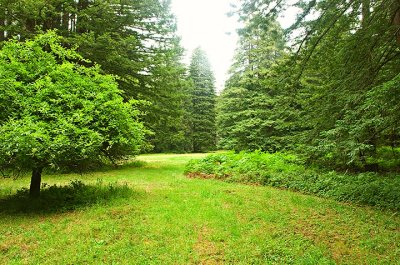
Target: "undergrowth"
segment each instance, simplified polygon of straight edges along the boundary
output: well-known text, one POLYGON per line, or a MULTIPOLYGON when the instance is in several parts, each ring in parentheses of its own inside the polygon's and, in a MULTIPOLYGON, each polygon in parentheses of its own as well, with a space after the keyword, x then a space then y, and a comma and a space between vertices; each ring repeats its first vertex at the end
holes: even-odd
POLYGON ((326 172, 306 167, 303 161, 294 155, 280 153, 272 154, 260 152, 252 152, 250 153, 242 152, 237 154, 233 153, 217 154, 212 154, 201 160, 192 160, 186 165, 185 174, 190 177, 213 178, 231 182, 236 182, 249 184, 262 185, 288 189, 301 192, 335 199, 341 201, 369 205, 381 208, 391 209, 396 211, 400 210, 400 175, 382 175, 375 173, 362 173, 358 174, 340 173, 334 171, 326 172))
POLYGON ((71 181, 69 185, 62 186, 58 185, 54 185, 50 186, 44 183, 41 190, 40 197, 35 199, 29 197, 29 190, 25 188, 18 190, 15 194, 9 195, 0 199, 0 212, 5 212, 9 214, 17 213, 33 213, 38 214, 43 213, 62 212, 69 211, 95 204, 104 204, 109 202, 114 199, 127 198, 133 196, 135 192, 126 184, 110 183, 106 184, 100 178, 95 184, 91 185, 86 184, 78 180, 71 181))

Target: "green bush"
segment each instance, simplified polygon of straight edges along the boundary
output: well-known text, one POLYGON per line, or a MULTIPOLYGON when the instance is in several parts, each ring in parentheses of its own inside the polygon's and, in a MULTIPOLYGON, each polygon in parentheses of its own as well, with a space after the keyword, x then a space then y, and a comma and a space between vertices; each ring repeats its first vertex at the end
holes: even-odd
POLYGON ((236 182, 269 186, 288 189, 301 192, 335 199, 340 201, 351 202, 396 210, 400 210, 400 176, 396 175, 380 175, 376 173, 346 174, 333 171, 329 172, 323 172, 319 170, 305 167, 303 161, 296 156, 291 154, 276 153, 272 154, 260 152, 254 152, 248 153, 242 152, 237 154, 233 153, 217 154, 210 155, 203 159, 199 160, 193 160, 188 163, 185 170, 185 174, 195 177, 203 177, 220 179, 231 182, 236 182))

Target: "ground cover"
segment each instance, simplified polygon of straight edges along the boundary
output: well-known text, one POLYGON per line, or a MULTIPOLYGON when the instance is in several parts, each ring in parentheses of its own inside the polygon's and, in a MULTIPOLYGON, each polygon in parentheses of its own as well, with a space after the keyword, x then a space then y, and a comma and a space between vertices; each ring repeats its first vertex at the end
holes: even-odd
POLYGON ((29 186, 29 178, 5 179, 0 181, 0 264, 222 264, 226 263, 251 264, 397 264, 400 259, 400 218, 396 212, 379 210, 375 208, 342 203, 331 200, 278 189, 224 182, 210 179, 191 179, 183 175, 185 165, 191 158, 203 158, 202 154, 172 155, 145 155, 138 158, 142 163, 131 163, 116 169, 109 169, 82 175, 69 174, 63 175, 45 175, 43 180, 47 185, 42 194, 51 201, 37 203, 33 209, 26 205, 23 192, 15 196, 17 190, 29 186))

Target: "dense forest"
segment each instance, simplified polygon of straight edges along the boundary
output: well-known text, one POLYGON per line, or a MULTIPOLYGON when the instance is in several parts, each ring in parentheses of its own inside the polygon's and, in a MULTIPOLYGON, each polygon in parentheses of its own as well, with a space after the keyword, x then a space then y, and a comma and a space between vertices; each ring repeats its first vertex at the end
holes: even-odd
POLYGON ((334 169, 361 171, 398 170, 400 163, 400 30, 400 12, 398 0, 383 1, 377 0, 300 0, 290 4, 283 1, 259 0, 244 0, 232 8, 231 15, 238 18, 243 28, 237 29, 240 38, 228 81, 221 95, 216 96, 215 79, 206 55, 200 48, 194 49, 189 66, 182 63, 183 53, 176 27, 176 20, 170 9, 170 1, 105 0, 101 1, 78 0, 18 1, 0 0, 1 77, 0 118, 2 134, 1 165, 2 170, 28 167, 37 173, 46 167, 60 168, 66 166, 80 169, 87 166, 86 158, 98 156, 86 151, 92 148, 113 162, 129 153, 123 145, 134 143, 132 154, 142 152, 205 152, 218 149, 241 151, 293 152, 301 156, 308 163, 334 169), (102 125, 108 129, 101 132, 100 128, 91 127, 93 123, 101 124, 100 105, 88 108, 83 99, 101 100, 92 96, 98 92, 89 85, 104 87, 107 83, 120 89, 107 91, 103 102, 122 99, 121 109, 131 108, 132 115, 116 117, 102 125), (64 163, 60 157, 68 155, 59 147, 50 149, 62 127, 53 123, 64 112, 71 127, 77 128, 65 140, 79 159, 64 163), (298 15, 291 27, 283 28, 277 20, 289 8, 297 8, 298 15), (61 103, 55 99, 56 95, 67 98, 72 95, 78 102, 69 108, 51 114, 61 103), (46 141, 28 132, 37 130, 38 124, 44 124, 41 130, 50 131, 46 141), (76 74, 77 81, 68 80, 55 74, 65 68, 76 74), (118 138, 130 126, 138 130, 134 135, 118 138), (74 83, 76 90, 63 86, 61 80, 74 83), (20 134, 22 141, 14 144, 8 144, 20 134), (101 134, 103 138, 89 137, 90 133, 101 134), (28 141, 35 143, 21 148, 17 147, 28 141), (82 127, 93 131, 76 133, 82 127), (71 143, 88 141, 86 145, 71 143), (49 91, 44 79, 54 91, 49 91), (49 59, 49 65, 43 65, 49 59))
MULTIPOLYGON (((195 53, 193 60, 197 60, 199 67, 191 67, 190 73, 181 62, 183 50, 176 34, 176 21, 170 10, 169 1, 159 1, 155 0, 143 1, 130 0, 122 1, 59 0, 49 1, 23 0, 25 1, 0 1, 0 38, 2 42, 12 39, 24 41, 49 30, 56 30, 64 47, 73 48, 84 58, 90 60, 85 62, 86 66, 100 65, 102 73, 115 75, 125 101, 133 99, 139 100, 138 107, 142 114, 141 119, 146 125, 146 143, 142 147, 142 151, 165 152, 177 152, 214 149, 215 139, 209 139, 210 143, 205 147, 195 147, 196 137, 204 131, 195 131, 192 120, 196 119, 191 108, 201 95, 195 91, 204 89, 201 80, 192 76, 202 76, 195 71, 207 71, 207 60, 199 60, 195 53), (199 66, 204 63, 204 67, 199 66)), ((215 99, 214 84, 210 72, 210 77, 209 92, 211 105, 208 106, 212 114, 215 99)))
POLYGON ((375 1, 371 0, 349 1, 297 1, 292 5, 301 11, 292 27, 283 29, 276 20, 288 7, 285 1, 248 0, 236 8, 244 27, 239 30, 240 43, 226 88, 222 94, 218 106, 218 124, 221 148, 240 150, 262 150, 270 152, 293 150, 304 155, 309 161, 331 167, 363 170, 392 169, 399 166, 400 156, 399 114, 400 62, 400 5, 399 1, 375 1))
MULTIPOLYGON (((400 0, 75 0, 0 0, 0 264, 372 264, 400 264, 400 0), (189 27, 200 38, 217 38, 212 29, 205 27, 215 10, 224 6, 230 10, 224 17, 237 20, 237 45, 223 90, 219 88, 219 69, 213 68, 210 50, 196 43, 193 50, 184 50, 185 38, 178 35, 181 15, 175 5, 179 6, 206 30, 205 34, 189 27), (194 18, 193 13, 202 14, 200 19, 194 18), (290 26, 283 19, 293 20, 290 26)), ((229 45, 216 41, 224 50, 229 45)))

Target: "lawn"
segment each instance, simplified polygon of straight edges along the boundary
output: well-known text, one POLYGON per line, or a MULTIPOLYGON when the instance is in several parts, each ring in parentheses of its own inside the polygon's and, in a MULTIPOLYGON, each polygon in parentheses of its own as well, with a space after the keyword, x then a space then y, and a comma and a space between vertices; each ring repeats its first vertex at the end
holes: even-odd
POLYGON ((30 210, 21 196, 8 197, 19 189, 29 186, 29 177, 17 179, 0 179, 0 264, 233 264, 400 264, 400 215, 395 212, 378 210, 370 207, 362 207, 278 189, 229 183, 215 180, 189 179, 183 175, 184 166, 190 159, 206 156, 201 154, 172 155, 142 155, 138 159, 146 163, 132 163, 123 167, 80 175, 69 174, 56 176, 46 175, 42 180, 48 185, 67 185, 73 180, 82 181, 88 188, 86 194, 90 200, 85 203, 71 195, 78 184, 67 189, 53 189, 71 194, 65 198, 70 202, 53 202, 37 207, 35 211, 30 210))

